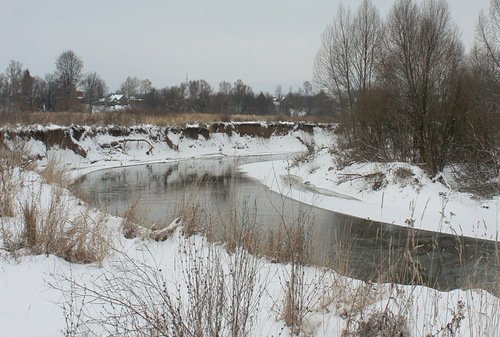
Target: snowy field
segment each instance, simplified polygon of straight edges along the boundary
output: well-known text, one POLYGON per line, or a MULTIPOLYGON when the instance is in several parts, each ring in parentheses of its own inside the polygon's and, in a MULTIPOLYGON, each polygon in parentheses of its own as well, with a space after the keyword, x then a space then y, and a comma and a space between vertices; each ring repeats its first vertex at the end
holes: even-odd
MULTIPOLYGON (((370 284, 340 276, 330 270, 272 263, 265 259, 253 257, 238 250, 230 254, 220 245, 209 244, 202 236, 185 237, 181 222, 172 225, 172 236, 160 242, 146 238, 125 239, 121 232, 122 220, 89 208, 66 189, 61 190, 46 182, 35 172, 14 167, 11 177, 19 184, 13 184, 14 215, 1 218, 2 232, 0 270, 0 336, 41 336, 162 335, 152 330, 141 334, 123 330, 123 326, 136 328, 152 317, 159 324, 158 331, 174 333, 172 325, 163 324, 174 317, 191 332, 201 323, 215 328, 219 322, 221 335, 228 335, 236 329, 229 324, 234 317, 243 318, 239 335, 262 336, 289 336, 293 332, 308 336, 357 336, 363 331, 375 332, 378 323, 408 336, 500 336, 500 315, 498 298, 482 290, 458 290, 441 292, 425 287, 388 284, 370 284), (56 194, 69 225, 83 215, 93 232, 99 224, 109 254, 97 262, 88 264, 70 263, 51 254, 31 255, 23 248, 12 254, 6 251, 6 229, 19 233, 24 226, 23 206, 33 202, 47 215, 56 194), (235 305, 235 299, 248 300, 249 316, 235 305), (290 300, 296 316, 290 320, 290 300), (143 320, 128 316, 133 311, 143 320)), ((37 165, 41 168, 56 159, 69 172, 72 179, 97 169, 212 155, 249 155, 303 152, 314 143, 315 151, 308 161, 271 162, 247 165, 242 169, 274 190, 305 202, 344 213, 401 225, 495 240, 498 230, 499 198, 480 201, 426 178, 419 169, 402 163, 384 164, 358 164, 338 170, 326 149, 334 138, 332 131, 316 127, 313 134, 298 130, 268 139, 234 134, 217 133, 208 138, 189 139, 173 132, 167 134, 174 148, 161 140, 164 130, 151 126, 143 126, 125 136, 113 136, 106 131, 73 141, 86 152, 85 158, 71 150, 47 146, 39 140, 5 140, 12 149, 20 148, 39 158, 37 165)))

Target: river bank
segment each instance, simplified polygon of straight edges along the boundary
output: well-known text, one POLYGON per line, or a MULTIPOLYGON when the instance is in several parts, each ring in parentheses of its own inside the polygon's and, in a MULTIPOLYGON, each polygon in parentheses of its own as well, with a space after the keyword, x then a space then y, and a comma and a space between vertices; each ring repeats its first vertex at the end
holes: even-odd
POLYGON ((366 219, 407 227, 467 237, 497 241, 499 237, 500 225, 500 195, 489 198, 478 198, 471 194, 458 191, 451 183, 452 176, 444 174, 433 180, 419 167, 405 163, 356 163, 343 167, 337 165, 335 156, 330 153, 328 148, 317 146, 314 152, 304 161, 277 161, 245 165, 241 169, 273 190, 296 200, 325 209, 366 219))
MULTIPOLYGON (((103 329, 106 322, 119 331, 118 335, 135 335, 117 328, 133 324, 144 323, 144 317, 133 316, 116 302, 105 302, 111 295, 115 301, 133 298, 127 308, 143 303, 140 312, 166 315, 160 317, 167 328, 173 326, 168 305, 174 304, 189 329, 197 323, 186 315, 191 311, 190 285, 196 285, 196 275, 215 281, 210 288, 195 288, 227 305, 219 306, 223 326, 229 326, 225 310, 231 308, 231 292, 240 298, 243 292, 237 289, 238 280, 256 280, 251 295, 251 319, 246 326, 251 336, 273 335, 288 336, 299 333, 312 336, 354 336, 367 326, 377 326, 377 322, 387 322, 395 332, 398 327, 406 327, 403 336, 445 335, 466 336, 496 336, 500 328, 499 299, 484 291, 474 289, 443 292, 420 286, 369 283, 343 277, 330 270, 272 263, 268 260, 228 251, 224 245, 214 245, 201 236, 186 237, 178 223, 172 223, 172 234, 164 241, 142 238, 126 239, 122 232, 123 220, 90 208, 64 188, 60 188, 43 178, 43 170, 57 161, 73 178, 92 170, 150 162, 174 160, 203 155, 244 155, 264 153, 305 151, 312 146, 328 147, 334 132, 323 128, 313 128, 313 133, 289 125, 286 133, 279 135, 275 129, 269 136, 261 129, 261 136, 210 132, 207 138, 198 129, 196 137, 150 126, 135 127, 128 130, 112 128, 94 133, 93 128, 68 128, 36 126, 18 130, 19 137, 3 132, 1 140, 15 151, 28 151, 22 165, 9 168, 10 178, 14 181, 12 214, 1 217, 2 237, 0 268, 0 333, 7 336, 106 335, 111 332, 103 329), (71 228, 82 215, 87 224, 100 224, 105 231, 106 245, 111 248, 96 263, 70 262, 53 254, 34 253, 28 248, 13 250, 5 244, 11 239, 5 235, 9 230, 26 228, 27 218, 23 206, 35 203, 40 211, 40 225, 45 224, 54 200, 61 203, 58 212, 66 212, 64 226, 71 228), (241 274, 235 272, 239 266, 255 265, 241 274), (300 311, 289 312, 290 305, 300 311), (297 286, 291 293, 290 284, 297 286), (248 260, 238 260, 242 255, 248 260)), ((285 182, 301 182, 292 178, 292 162, 274 172, 288 172, 285 182)), ((197 307, 201 316, 209 319, 208 305, 197 307)), ((328 186, 309 184, 300 185, 316 185, 315 191, 324 193, 328 186)), ((269 173, 266 166, 260 163, 262 172, 269 173)), ((90 227, 90 240, 97 227, 90 227)))
POLYGON ((76 126, 67 127, 38 125, 11 129, 0 129, 0 139, 29 154, 42 167, 52 160, 62 162, 72 179, 99 169, 146 163, 165 162, 205 156, 245 156, 269 154, 305 153, 294 160, 278 161, 242 166, 242 170, 274 191, 308 204, 329 210, 366 219, 402 226, 480 239, 497 241, 500 228, 500 196, 494 196, 488 199, 478 198, 470 194, 459 192, 452 182, 452 177, 445 174, 433 180, 419 167, 404 163, 355 163, 347 166, 339 165, 335 157, 329 150, 335 141, 334 125, 295 124, 291 123, 242 122, 238 123, 191 124, 175 128, 140 125, 128 128, 114 126, 102 127, 76 126))

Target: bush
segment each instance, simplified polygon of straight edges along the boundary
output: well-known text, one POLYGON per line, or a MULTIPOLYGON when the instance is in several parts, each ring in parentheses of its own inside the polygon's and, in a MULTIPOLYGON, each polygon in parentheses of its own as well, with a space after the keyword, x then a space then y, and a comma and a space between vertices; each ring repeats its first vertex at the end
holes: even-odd
POLYGON ((343 331, 342 337, 376 337, 380 336, 389 337, 409 337, 410 335, 406 318, 402 316, 397 315, 386 309, 382 311, 374 311, 370 313, 366 319, 361 319, 356 323, 354 328, 343 331))
POLYGON ((66 299, 64 304, 67 329, 73 335, 84 334, 89 331, 103 331, 106 335, 165 336, 248 336, 255 314, 265 290, 266 283, 259 280, 259 261, 240 247, 231 255, 226 255, 222 249, 197 237, 180 236, 180 278, 171 283, 155 260, 153 254, 146 249, 143 256, 135 259, 122 253, 118 262, 112 265, 89 283, 84 284, 70 276, 57 280, 54 286, 62 291, 66 299), (93 305, 99 305, 99 310, 87 310, 93 305))

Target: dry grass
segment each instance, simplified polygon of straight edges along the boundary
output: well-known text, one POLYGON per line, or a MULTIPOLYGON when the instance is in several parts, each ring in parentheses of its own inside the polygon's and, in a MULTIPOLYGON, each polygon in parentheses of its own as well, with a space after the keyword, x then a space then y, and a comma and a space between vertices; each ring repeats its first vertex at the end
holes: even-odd
POLYGON ((78 125, 113 125, 129 126, 142 123, 164 126, 183 126, 189 123, 198 123, 207 124, 215 122, 223 122, 234 121, 238 122, 251 121, 288 121, 295 122, 299 121, 314 122, 323 122, 327 123, 332 122, 331 118, 326 117, 308 116, 299 118, 295 117, 279 115, 251 115, 235 114, 231 115, 225 114, 181 113, 151 113, 130 110, 132 111, 99 113, 69 112, 44 112, 13 114, 2 114, 2 120, 3 124, 13 126, 18 124, 25 125, 39 124, 78 125))
POLYGON ((344 330, 342 333, 342 337, 373 337, 377 336, 392 337, 409 337, 410 335, 407 318, 401 315, 395 314, 389 310, 385 310, 383 311, 372 311, 365 319, 361 319, 349 330, 344 330))
POLYGON ((203 219, 204 211, 202 207, 197 203, 193 203, 192 205, 184 207, 182 211, 179 214, 179 216, 182 221, 183 231, 185 235, 189 237, 196 234, 207 234, 210 232, 209 227, 201 223, 201 219, 203 219))
POLYGON ((104 216, 91 217, 88 213, 72 216, 68 206, 68 200, 64 197, 62 188, 56 188, 47 208, 40 207, 40 195, 33 195, 22 204, 24 229, 23 234, 25 247, 35 254, 52 254, 60 257, 70 262, 81 263, 101 263, 107 255, 109 250, 108 234, 105 226, 106 220, 104 216))
MULTIPOLYGON (((107 301, 113 310, 107 313, 118 319, 114 321, 92 317, 88 317, 90 324, 108 324, 108 329, 120 329, 131 324, 141 331, 168 334, 213 335, 231 329, 239 335, 248 329, 250 322, 245 320, 255 316, 256 306, 261 295, 260 285, 254 277, 257 258, 240 246, 255 245, 255 238, 243 229, 252 229, 253 218, 250 211, 249 216, 232 220, 225 235, 230 237, 233 243, 225 246, 228 253, 230 274, 222 274, 227 262, 216 245, 199 246, 199 238, 183 237, 179 250, 183 287, 175 289, 167 289, 164 277, 159 267, 139 264, 132 268, 124 268, 122 273, 108 273, 104 279, 110 285, 103 290, 96 283, 88 300, 107 301), (142 306, 137 314, 136 302, 142 306), (243 311, 231 312, 237 308, 243 311), (130 293, 138 298, 130 298, 130 293), (121 293, 113 292, 118 288, 121 293)), ((280 244, 279 249, 272 245, 268 247, 270 253, 288 249, 282 256, 283 261, 292 261, 292 265, 279 275, 283 293, 279 316, 289 328, 292 335, 310 336, 314 334, 314 319, 308 320, 312 314, 331 310, 344 319, 345 325, 339 333, 345 337, 362 336, 366 337, 379 336, 410 336, 411 324, 415 321, 414 314, 408 308, 412 306, 412 289, 406 293, 397 285, 379 285, 344 278, 328 270, 324 273, 320 270, 313 276, 306 271, 303 264, 297 263, 299 248, 289 248, 296 244, 302 245, 305 237, 303 229, 301 235, 299 230, 296 240, 286 241, 295 236, 288 231, 275 234, 274 241, 280 244), (379 300, 400 304, 400 310, 388 304, 380 309, 379 300), (334 275, 332 280, 324 275, 334 275)), ((184 221, 191 222, 187 234, 203 233, 208 235, 207 226, 199 227, 201 215, 195 206, 185 208, 184 221)), ((463 316, 463 308, 458 308, 437 336, 455 336, 463 316)), ((415 262, 412 255, 414 237, 410 237, 406 253, 398 260, 394 258, 389 263, 415 262)), ((349 255, 352 246, 346 245, 337 249, 348 251, 337 256, 345 261, 339 262, 347 271, 352 260, 349 255)), ((422 277, 419 270, 410 268, 399 278, 413 281, 422 277)), ((437 310, 433 299, 429 299, 430 306, 422 309, 418 316, 437 310)), ((77 297, 85 296, 84 291, 89 290, 82 284, 72 284, 81 290, 77 297)), ((391 273, 396 272, 395 268, 382 266, 379 274, 389 269, 391 273)), ((438 330, 431 324, 432 333, 438 330)))
POLYGON ((1 165, 0 170, 0 217, 12 217, 14 214, 13 206, 14 202, 13 198, 16 192, 19 188, 19 185, 14 178, 14 167, 8 167, 1 165))
POLYGON ((68 181, 56 157, 49 158, 47 165, 41 174, 45 181, 51 184, 50 188, 40 182, 33 181, 32 184, 23 186, 21 176, 25 173, 23 167, 28 168, 29 160, 24 158, 21 151, 12 152, 1 147, 2 156, 0 160, 0 217, 15 216, 12 221, 2 222, 1 234, 3 243, 3 249, 7 251, 13 256, 19 255, 22 248, 34 254, 54 254, 70 262, 85 263, 102 262, 109 250, 108 235, 106 231, 105 220, 102 216, 91 216, 87 213, 76 215, 70 208, 70 201, 67 191, 63 187, 68 185, 68 181), (14 208, 21 187, 26 194, 19 202, 20 215, 16 216, 14 208), (51 197, 47 202, 42 195, 43 189, 50 189, 51 197))
POLYGON ((299 263, 304 263, 307 259, 307 254, 306 233, 302 225, 298 225, 292 227, 287 230, 280 229, 270 232, 265 239, 264 244, 260 251, 260 254, 270 259, 271 261, 281 263, 287 263, 292 261, 296 261, 299 263))
POLYGON ((122 232, 125 238, 130 239, 134 238, 141 237, 141 228, 139 225, 140 219, 144 213, 140 210, 140 206, 139 201, 136 201, 131 203, 125 212, 122 217, 123 219, 121 226, 122 232))
POLYGON ((92 215, 85 213, 75 216, 71 215, 67 202, 59 188, 53 195, 47 208, 41 204, 40 194, 33 194, 21 204, 22 214, 20 220, 23 226, 19 226, 16 222, 2 223, 1 233, 3 244, 3 249, 8 252, 15 258, 22 254, 21 250, 34 254, 52 254, 74 263, 97 263, 101 265, 104 259, 108 254, 110 247, 109 239, 110 235, 107 229, 105 215, 92 215))
POLYGON ((68 178, 66 170, 64 168, 63 164, 60 159, 57 155, 52 155, 47 157, 47 161, 45 166, 40 173, 41 175, 47 183, 67 188, 70 184, 70 179, 68 178))
POLYGON ((29 162, 21 156, 23 150, 16 151, 12 151, 5 147, 4 144, 0 144, 0 217, 10 217, 14 216, 14 197, 19 190, 21 183, 17 177, 20 173, 19 168, 28 166, 29 162))

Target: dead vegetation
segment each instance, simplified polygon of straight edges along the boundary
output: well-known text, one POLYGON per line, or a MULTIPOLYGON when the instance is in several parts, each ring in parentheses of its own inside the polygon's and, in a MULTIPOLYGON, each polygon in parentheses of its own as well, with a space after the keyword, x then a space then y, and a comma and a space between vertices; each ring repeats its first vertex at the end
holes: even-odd
POLYGON ((366 318, 362 318, 355 322, 354 326, 347 329, 342 332, 342 337, 373 337, 377 336, 392 337, 407 337, 411 336, 409 331, 407 319, 406 317, 396 314, 387 309, 382 311, 373 311, 368 314, 366 318))
POLYGON ((137 199, 136 201, 132 202, 122 215, 121 229, 122 233, 126 239, 131 239, 138 238, 142 240, 165 241, 173 235, 181 223, 179 218, 178 218, 171 222, 168 226, 163 224, 154 224, 147 228, 148 223, 146 219, 147 207, 142 207, 137 199))
MULTIPOLYGON (((65 306, 69 336, 99 328, 111 333, 132 335, 247 336, 258 313, 258 307, 267 283, 259 279, 259 269, 263 262, 256 244, 260 239, 255 236, 255 220, 252 209, 246 205, 244 215, 231 217, 229 226, 225 227, 223 235, 228 241, 220 245, 213 230, 199 219, 210 222, 194 199, 190 200, 181 214, 186 227, 181 231, 178 252, 179 261, 173 272, 156 260, 146 244, 140 248, 147 256, 137 258, 124 255, 124 262, 107 269, 93 281, 85 284, 71 276, 64 278, 66 302, 65 306), (96 302, 103 308, 104 317, 89 309, 96 302), (182 275, 173 281, 169 275, 182 275), (208 241, 195 234, 206 234, 208 241)), ((315 333, 314 314, 333 311, 346 322, 339 332, 343 337, 410 336, 413 312, 407 311, 413 300, 411 294, 404 293, 403 288, 394 284, 384 285, 347 279, 327 269, 319 269, 312 275, 303 262, 307 237, 305 230, 285 224, 265 246, 270 255, 270 260, 287 263, 278 274, 282 297, 275 300, 277 318, 283 321, 293 336, 311 336, 315 333), (397 311, 388 303, 394 303, 402 309, 397 311)), ((425 281, 423 271, 417 267, 419 261, 413 256, 418 245, 409 243, 404 253, 387 260, 374 277, 381 282, 386 282, 385 277, 399 277, 401 282, 415 284, 425 281)), ((348 271, 353 253, 346 236, 337 238, 345 245, 339 245, 338 264, 348 271)), ((435 336, 456 336, 463 316, 463 309, 457 308, 457 313, 435 336)), ((397 176, 404 178, 412 176, 403 169, 397 176)), ((432 323, 423 333, 438 331, 432 323)), ((140 222, 141 216, 130 213, 130 218, 140 222)), ((303 225, 307 218, 303 217, 296 222, 303 225)), ((427 313, 438 309, 432 307, 424 309, 427 313)))
POLYGON ((13 204, 13 199, 16 192, 19 188, 19 185, 14 178, 15 172, 15 167, 8 162, 7 157, 10 153, 2 147, 0 147, 0 203, 0 217, 10 217, 14 215, 13 204))
POLYGON ((106 219, 104 215, 93 215, 86 213, 74 215, 70 210, 61 189, 55 191, 48 205, 43 205, 39 194, 34 193, 26 200, 19 205, 22 213, 18 221, 2 223, 2 229, 3 249, 15 257, 22 254, 21 250, 34 254, 55 255, 74 263, 96 263, 101 264, 108 253, 110 248, 110 238, 106 224, 106 219))
POLYGON ((143 250, 143 255, 132 258, 121 253, 122 261, 102 270, 101 274, 87 283, 83 283, 72 275, 63 275, 53 283, 53 287, 61 290, 67 299, 64 305, 68 336, 100 331, 106 335, 163 336, 249 336, 261 299, 264 294, 267 282, 259 273, 260 261, 243 249, 238 249, 227 257, 220 248, 197 238, 182 236, 179 245, 179 253, 174 275, 165 270, 154 261, 153 253, 147 249, 143 250), (88 309, 97 304, 102 309, 94 311, 88 309), (179 276, 173 281, 169 278, 173 275, 179 276))
POLYGON ((24 247, 34 254, 56 255, 70 262, 79 263, 96 263, 101 264, 109 251, 109 235, 106 228, 106 219, 104 215, 92 216, 88 213, 83 213, 75 215, 71 212, 67 198, 64 194, 64 189, 55 187, 49 204, 45 206, 41 200, 40 193, 34 193, 21 204, 23 228, 20 236, 21 242, 12 242, 7 246, 14 247, 24 247))
POLYGON ((82 263, 102 263, 109 250, 109 237, 105 224, 106 220, 103 215, 90 214, 84 207, 80 213, 70 207, 71 203, 69 193, 64 187, 68 185, 68 181, 59 161, 55 156, 48 159, 46 167, 42 170, 41 175, 49 185, 38 181, 34 175, 29 183, 26 179, 31 161, 27 156, 23 155, 24 151, 10 151, 2 145, 0 149, 2 153, 0 161, 0 218, 11 217, 11 219, 2 221, 1 235, 3 244, 2 249, 8 252, 11 256, 16 257, 26 252, 33 254, 53 254, 71 262, 82 263))
POLYGON ((231 115, 223 114, 193 113, 150 113, 130 110, 128 111, 99 113, 71 112, 41 112, 4 114, 2 118, 4 125, 12 125, 53 124, 69 126, 72 125, 85 125, 100 126, 111 125, 132 126, 138 124, 150 124, 160 126, 182 126, 192 123, 198 123, 207 124, 217 122, 227 122, 267 121, 273 122, 284 121, 296 122, 303 121, 315 123, 322 122, 329 123, 333 121, 332 119, 324 116, 320 117, 315 116, 297 117, 278 115, 257 115, 235 114, 231 115))
POLYGON ((49 184, 57 185, 61 187, 67 188, 70 184, 70 180, 59 157, 54 154, 52 155, 48 155, 46 159, 46 164, 40 172, 40 174, 45 181, 49 184))

